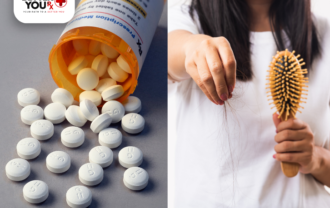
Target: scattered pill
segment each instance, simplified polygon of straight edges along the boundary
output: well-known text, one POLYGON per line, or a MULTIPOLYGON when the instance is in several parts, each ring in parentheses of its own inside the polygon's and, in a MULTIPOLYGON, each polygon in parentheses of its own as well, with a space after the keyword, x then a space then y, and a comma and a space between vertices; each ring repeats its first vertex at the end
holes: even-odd
POLYGON ((34 121, 42 119, 44 115, 43 109, 40 107, 36 105, 27 105, 29 106, 25 106, 21 111, 21 114, 20 112, 22 122, 28 125, 31 125, 34 121))
POLYGON ((89 45, 89 53, 95 56, 101 53, 101 45, 102 43, 98 41, 92 40, 89 45))
POLYGON ((19 156, 20 157, 27 160, 36 158, 40 154, 41 150, 40 142, 37 139, 33 138, 25 138, 21 140, 20 140, 17 145, 16 147, 17 151, 17 153, 19 156))
POLYGON ((123 87, 120 85, 116 85, 109 87, 105 89, 102 93, 102 96, 103 100, 108 101, 116 99, 122 96, 124 93, 123 87))
POLYGON ((101 46, 101 51, 103 55, 111 59, 112 59, 116 58, 119 54, 115 49, 108 45, 104 43, 101 46))
POLYGON ((52 103, 48 105, 47 105, 44 110, 44 114, 46 119, 50 121, 54 124, 58 124, 63 122, 65 120, 65 116, 66 108, 63 104, 59 103, 52 103))
POLYGON ((139 148, 131 146, 129 146, 122 149, 121 149, 118 155, 119 159, 119 163, 124 167, 127 168, 140 166, 143 160, 143 155, 142 151, 139 148))
POLYGON ((6 165, 5 169, 7 177, 11 180, 14 181, 22 181, 26 179, 30 174, 30 166, 29 162, 23 159, 19 158, 15 158, 15 159, 10 160, 6 165))
POLYGON ((69 107, 65 113, 65 116, 69 123, 73 125, 78 127, 82 127, 87 121, 87 120, 82 113, 79 106, 77 106, 73 105, 69 107))
POLYGON ((31 126, 30 129, 32 137, 39 140, 46 140, 52 137, 54 133, 54 127, 53 123, 47 120, 36 120, 38 121, 34 121, 31 126))
POLYGON ((113 86, 117 84, 116 81, 110 78, 104 78, 106 79, 101 79, 99 82, 98 86, 95 88, 97 92, 98 91, 100 93, 101 93, 107 88, 113 86))
POLYGON ((102 114, 95 118, 92 122, 90 127, 91 129, 94 133, 98 133, 102 130, 106 128, 111 124, 112 120, 112 119, 109 114, 105 113, 106 114, 102 114))
POLYGON ((137 134, 141 132, 144 128, 145 124, 145 120, 144 119, 141 115, 134 113, 128 113, 130 114, 126 114, 122 119, 121 125, 124 131, 131 134, 137 134))
POLYGON ((46 161, 46 165, 49 171, 53 172, 54 173, 63 173, 67 171, 70 168, 71 164, 71 160, 70 156, 66 153, 62 151, 54 151, 47 156, 46 161))
POLYGON ((84 100, 85 99, 87 99, 91 101, 97 106, 99 106, 101 104, 102 100, 101 94, 99 92, 95 91, 86 91, 82 92, 79 96, 79 100, 80 102, 84 100))
POLYGON ((84 56, 80 56, 76 58, 69 64, 68 69, 68 71, 73 75, 75 75, 79 73, 80 71, 88 66, 88 61, 86 57, 84 56))
POLYGON ((40 95, 38 91, 32 88, 25 88, 20 91, 17 96, 18 100, 18 103, 23 107, 27 106, 28 105, 35 105, 39 104, 40 100, 40 95))
POLYGON ((148 184, 149 176, 147 172, 143 169, 139 167, 130 167, 132 168, 128 168, 124 173, 124 177, 123 181, 125 186, 130 189, 136 191, 144 189, 147 185, 148 184))
POLYGON ((92 121, 98 116, 99 116, 99 111, 95 104, 91 101, 87 99, 85 99, 80 102, 80 109, 82 113, 87 120, 92 121))
POLYGON ((61 141, 64 146, 71 148, 75 148, 81 146, 84 142, 85 138, 85 134, 83 130, 81 128, 77 127, 68 127, 64 129, 63 130, 61 133, 61 141))
POLYGON ((45 201, 48 197, 49 195, 49 191, 48 186, 45 182, 38 180, 34 180, 29 182, 23 187, 23 195, 25 200, 30 203, 34 204, 38 204, 45 201))
POLYGON ((109 66, 109 61, 107 57, 103 55, 97 55, 99 56, 95 57, 94 62, 93 60, 92 66, 91 68, 95 70, 97 73, 99 77, 103 76, 104 74, 107 70, 108 64, 109 66))
POLYGON ((103 168, 110 166, 113 161, 113 154, 112 150, 105 146, 97 146, 93 148, 92 148, 89 153, 89 159, 90 163, 95 163, 99 165, 103 168))
POLYGON ((83 186, 73 186, 75 187, 71 187, 66 193, 66 201, 70 208, 84 208, 89 207, 92 201, 92 194, 90 190, 87 187, 83 186))
POLYGON ((126 61, 122 55, 121 55, 117 58, 117 62, 118 66, 126 72, 130 74, 131 74, 131 69, 129 65, 126 61))
POLYGON ((117 148, 122 142, 122 133, 118 130, 114 128, 106 128, 99 133, 98 137, 99 139, 99 143, 103 146, 105 146, 112 149, 117 148))
POLYGON ((56 89, 55 89, 51 96, 51 98, 52 102, 56 103, 60 103, 64 105, 66 108, 73 104, 74 100, 73 96, 72 95, 68 90, 62 88, 58 88, 56 89))
POLYGON ((120 102, 112 100, 107 102, 106 102, 102 108, 102 113, 108 113, 112 119, 112 123, 118 123, 123 118, 125 114, 125 110, 123 106, 120 102))
POLYGON ((141 111, 141 107, 142 107, 140 99, 134 96, 129 96, 123 103, 124 109, 125 107, 125 112, 128 113, 139 113, 141 111))
POLYGON ((120 68, 116 62, 112 62, 109 66, 108 68, 108 72, 111 78, 119 82, 124 82, 128 77, 128 73, 126 72, 121 68, 120 68))
POLYGON ((96 71, 90 68, 86 68, 81 70, 80 70, 78 74, 76 80, 77 78, 77 83, 80 88, 84 90, 91 90, 95 88, 98 85, 99 79, 98 75, 96 71))
POLYGON ((97 164, 93 163, 87 163, 83 165, 82 165, 79 170, 79 180, 85 185, 90 186, 94 186, 100 183, 103 179, 104 172, 101 166, 97 164))
POLYGON ((77 39, 72 41, 73 43, 74 48, 76 51, 77 52, 82 55, 87 55, 89 51, 89 42, 91 41, 84 39, 77 39))

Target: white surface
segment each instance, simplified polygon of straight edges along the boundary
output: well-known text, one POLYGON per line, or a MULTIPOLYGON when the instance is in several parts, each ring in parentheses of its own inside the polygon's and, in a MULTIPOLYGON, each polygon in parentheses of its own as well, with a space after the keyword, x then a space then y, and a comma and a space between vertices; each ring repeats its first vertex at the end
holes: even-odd
POLYGON ((55 89, 51 96, 51 100, 55 103, 58 103, 56 102, 63 104, 66 108, 73 104, 74 99, 72 95, 68 90, 62 88, 59 88, 55 89))
POLYGON ((126 61, 122 55, 120 55, 117 59, 117 63, 120 68, 126 72, 130 74, 132 73, 129 65, 126 61))
POLYGON ((110 87, 109 87, 104 90, 101 95, 102 95, 103 100, 108 101, 116 99, 122 96, 124 92, 124 90, 122 86, 120 85, 115 85, 110 87))
POLYGON ((101 51, 103 55, 111 59, 116 58, 119 54, 116 50, 106 44, 103 43, 101 46, 101 51))
POLYGON ((141 100, 138 98, 134 96, 129 96, 123 103, 124 109, 125 107, 125 112, 128 113, 139 113, 141 111, 142 105, 141 100))
POLYGON ((50 121, 54 124, 58 124, 63 122, 65 120, 65 116, 66 108, 63 104, 56 102, 58 103, 52 103, 46 106, 44 110, 44 114, 46 119, 50 121))
MULTIPOLYGON (((272 158, 276 142, 274 141, 275 129, 272 119, 273 111, 268 104, 265 87, 267 70, 270 62, 277 49, 272 34, 268 32, 253 32, 250 39, 251 45, 251 64, 254 75, 251 81, 246 82, 236 81, 233 98, 229 100, 225 111, 224 106, 217 106, 210 102, 200 89, 191 79, 176 83, 169 82, 168 89, 168 140, 169 184, 168 188, 169 198, 169 207, 197 208, 202 207, 267 207, 271 208, 284 207, 327 207, 330 203, 330 198, 323 186, 310 175, 299 174, 293 178, 288 178, 283 175, 279 163, 272 158), (190 171, 192 166, 195 171, 190 171)), ((328 149, 330 116, 329 103, 330 88, 328 80, 330 75, 329 66, 330 47, 329 36, 329 23, 318 17, 319 11, 313 11, 317 18, 319 33, 326 38, 321 40, 321 45, 324 51, 321 59, 316 59, 309 77, 308 97, 301 114, 297 114, 298 118, 309 124, 314 134, 315 144, 328 149), (320 92, 320 88, 325 90, 320 92)), ((187 14, 183 13, 181 7, 169 11, 169 31, 193 25, 190 30, 195 31, 196 26, 187 14)), ((322 1, 323 10, 329 13, 325 5, 327 1, 322 1)))
POLYGON ((116 62, 112 62, 109 66, 108 68, 108 72, 111 78, 117 81, 118 82, 124 82, 128 77, 128 73, 126 72, 121 68, 120 68, 116 62))
POLYGON ((98 137, 99 139, 99 143, 103 146, 105 146, 112 149, 117 148, 122 142, 122 133, 118 130, 114 128, 106 128, 99 133, 98 137))
POLYGON ((99 165, 103 168, 110 166, 113 161, 113 154, 112 150, 105 146, 97 146, 93 148, 92 148, 89 153, 89 159, 90 163, 95 163, 99 165))
POLYGON ((21 158, 26 159, 33 159, 40 155, 41 149, 40 143, 37 139, 33 138, 25 138, 21 140, 20 140, 17 145, 16 147, 17 153, 21 158))
POLYGON ((87 120, 82 113, 79 106, 71 105, 67 110, 65 114, 65 116, 69 123, 73 125, 78 127, 82 127, 87 121, 87 120))
POLYGON ((101 79, 99 82, 98 86, 96 88, 96 92, 97 90, 100 94, 101 93, 107 88, 113 86, 117 84, 116 81, 110 78, 103 78, 105 79, 101 79))
POLYGON ((70 156, 66 153, 62 151, 54 151, 47 156, 46 161, 46 165, 49 171, 53 172, 54 173, 61 173, 65 172, 70 168, 71 164, 71 160, 70 156))
POLYGON ((120 150, 118 157, 119 162, 123 167, 127 168, 140 166, 143 161, 143 154, 141 150, 139 148, 131 146, 129 146, 120 150))
POLYGON ((109 60, 106 56, 102 55, 97 55, 99 56, 96 56, 92 64, 92 67, 91 68, 95 70, 100 78, 102 75, 103 77, 104 73, 106 73, 108 65, 109 65, 109 60))
POLYGON ((75 148, 80 146, 84 143, 85 139, 85 134, 83 130, 81 128, 72 126, 73 127, 68 127, 64 129, 63 130, 61 133, 61 141, 64 146, 71 148, 75 148))
POLYGON ((90 186, 94 186, 102 182, 103 178, 104 172, 101 166, 97 164, 93 163, 86 163, 79 168, 79 180, 85 185, 90 186))
POLYGON ((7 177, 11 180, 14 181, 21 181, 26 179, 30 174, 30 166, 29 162, 23 159, 19 158, 15 158, 15 159, 10 160, 6 165, 5 169, 7 177))
POLYGON ((122 119, 125 114, 125 110, 123 105, 120 102, 116 101, 109 101, 105 103, 102 108, 102 113, 108 113, 112 119, 112 123, 118 123, 122 119))
POLYGON ((40 101, 40 95, 38 91, 32 88, 25 88, 20 91, 19 92, 17 96, 18 102, 22 107, 24 107, 28 105, 38 105, 40 101))
POLYGON ((77 76, 76 80, 79 87, 84 90, 92 90, 98 85, 99 79, 98 75, 96 71, 90 68, 87 68, 80 70, 77 76))
POLYGON ((25 106, 21 111, 21 114, 20 112, 22 122, 28 125, 31 125, 34 121, 42 119, 44 115, 43 109, 39 106, 35 105, 27 105, 29 106, 25 106))
POLYGON ((136 134, 141 132, 142 131, 143 131, 145 125, 145 121, 143 117, 141 115, 134 113, 128 113, 130 114, 126 114, 122 119, 121 125, 124 131, 131 134, 136 134))
POLYGON ((38 120, 33 122, 30 128, 30 131, 33 138, 40 140, 45 140, 49 139, 53 136, 54 132, 54 127, 53 123, 47 120, 38 120))
POLYGON ((107 114, 102 114, 95 118, 91 124, 90 129, 91 127, 91 129, 94 133, 98 133, 102 130, 106 128, 111 124, 112 120, 112 119, 109 114, 105 113, 107 114))
POLYGON ((96 91, 86 91, 82 92, 79 96, 79 100, 80 102, 85 99, 91 100, 96 106, 99 106, 101 103, 102 102, 102 98, 100 93, 96 91))
POLYGON ((68 67, 68 71, 73 75, 77 75, 80 71, 88 66, 88 61, 85 56, 80 56, 78 57, 73 60, 72 61, 69 65, 68 67))
POLYGON ((86 39, 76 39, 72 41, 74 47, 76 51, 77 52, 81 55, 87 55, 89 51, 89 43, 90 41, 86 39))
POLYGON ((30 203, 35 204, 41 203, 47 199, 49 195, 49 191, 48 186, 45 182, 38 180, 34 180, 29 182, 23 187, 23 195, 25 200, 30 203))
POLYGON ((92 121, 98 116, 99 116, 99 111, 95 104, 91 101, 87 99, 85 99, 80 102, 80 108, 81 112, 87 120, 92 121))
POLYGON ((92 55, 96 56, 101 53, 101 42, 93 40, 91 40, 89 46, 89 53, 92 55))
POLYGON ((83 186, 73 186, 75 187, 71 187, 66 193, 66 200, 68 205, 73 208, 85 208, 89 206, 91 204, 92 200, 92 194, 90 190, 87 187, 83 186))
POLYGON ((139 167, 130 167, 132 168, 128 168, 124 173, 124 176, 123 181, 126 187, 132 190, 136 191, 144 189, 148 184, 149 176, 147 172, 143 169, 139 167))

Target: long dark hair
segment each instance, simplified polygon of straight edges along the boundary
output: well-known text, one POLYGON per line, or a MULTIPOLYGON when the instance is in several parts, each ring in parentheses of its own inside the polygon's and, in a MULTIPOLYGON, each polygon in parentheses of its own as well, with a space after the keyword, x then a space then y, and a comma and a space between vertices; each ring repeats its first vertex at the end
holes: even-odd
MULTIPOLYGON (((250 54, 250 43, 249 34, 250 30, 249 15, 249 8, 246 0, 192 0, 189 13, 193 19, 195 10, 198 14, 200 23, 204 34, 214 37, 222 36, 227 38, 233 50, 237 63, 237 79, 245 81, 251 79, 253 74, 251 69, 250 54)), ((304 59, 309 70, 315 57, 320 54, 320 47, 316 29, 312 19, 310 0, 274 0, 270 8, 269 13, 270 24, 278 50, 285 50, 285 47, 282 35, 282 29, 286 33, 291 43, 292 49, 304 59)))

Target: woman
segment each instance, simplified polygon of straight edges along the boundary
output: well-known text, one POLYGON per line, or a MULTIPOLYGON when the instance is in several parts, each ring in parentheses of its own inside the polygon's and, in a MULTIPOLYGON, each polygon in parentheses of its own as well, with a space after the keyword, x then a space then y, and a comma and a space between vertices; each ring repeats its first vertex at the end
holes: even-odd
POLYGON ((330 153, 329 149, 330 125, 330 46, 329 22, 311 13, 310 0, 192 0, 191 4, 176 7, 169 10, 169 65, 168 76, 171 81, 169 85, 170 123, 175 122, 176 147, 175 154, 175 207, 204 207, 208 208, 231 207, 255 208, 260 207, 289 208, 330 207, 330 197, 323 185, 330 186, 330 153), (276 52, 287 49, 294 50, 304 58, 308 69, 309 84, 307 101, 301 114, 297 113, 297 118, 281 122, 270 108, 265 88, 268 66, 276 52), (298 175, 292 178, 287 177, 281 172, 280 161, 298 163, 300 167, 298 175))

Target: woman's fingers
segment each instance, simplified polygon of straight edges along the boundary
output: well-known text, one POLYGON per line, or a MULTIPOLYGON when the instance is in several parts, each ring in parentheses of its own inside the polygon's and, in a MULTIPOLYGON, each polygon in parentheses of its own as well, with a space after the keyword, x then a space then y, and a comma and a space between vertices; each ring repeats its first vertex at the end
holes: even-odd
POLYGON ((310 158, 311 153, 309 152, 303 152, 301 153, 279 153, 274 155, 274 158, 279 161, 283 162, 287 162, 296 163, 303 165, 308 164, 310 161, 311 156, 310 158))
POLYGON ((284 130, 280 132, 275 135, 275 140, 278 144, 279 143, 286 141, 295 141, 302 140, 306 138, 306 130, 304 129, 302 130, 284 130))
POLYGON ((284 130, 289 130, 287 129, 294 130, 298 130, 306 128, 307 126, 302 120, 296 119, 289 119, 286 121, 282 121, 277 127, 277 131, 280 132, 284 130))
POLYGON ((299 152, 310 151, 312 147, 312 145, 310 145, 305 141, 286 141, 281 143, 280 143, 275 146, 274 149, 277 153, 282 153, 295 152, 299 152))

